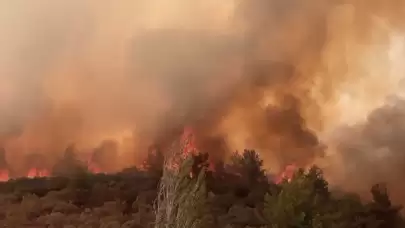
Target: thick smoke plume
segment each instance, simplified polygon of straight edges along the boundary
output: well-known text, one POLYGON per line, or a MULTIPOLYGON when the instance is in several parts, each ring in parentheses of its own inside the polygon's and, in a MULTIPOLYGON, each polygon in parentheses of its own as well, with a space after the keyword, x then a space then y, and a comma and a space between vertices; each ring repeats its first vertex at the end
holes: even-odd
MULTIPOLYGON (((336 154, 342 155, 344 162, 356 153, 347 153, 350 144, 355 137, 360 142, 369 140, 362 133, 347 140, 335 135, 337 126, 355 123, 363 119, 374 109, 384 103, 386 95, 397 94, 402 77, 399 59, 404 58, 402 33, 404 26, 405 0, 310 1, 290 0, 225 0, 220 2, 213 0, 196 1, 174 0, 168 2, 160 0, 138 1, 58 1, 44 0, 37 2, 0 0, 0 93, 0 143, 5 150, 7 162, 16 170, 26 170, 26 159, 29 154, 41 155, 43 164, 57 164, 66 148, 74 144, 78 151, 97 154, 96 159, 112 170, 141 163, 150 147, 164 147, 179 138, 185 127, 192 127, 198 148, 211 154, 214 159, 225 159, 231 152, 245 148, 256 149, 260 152, 268 168, 277 171, 292 163, 302 166, 318 163, 327 166, 342 175, 346 169, 346 162, 336 169, 336 154), (116 168, 105 161, 117 160, 116 168), (339 145, 333 150, 330 145, 339 145)), ((362 164, 369 165, 361 159, 354 159, 362 164)), ((374 156, 364 152, 360 156, 374 156)), ((389 160, 381 156, 381 162, 389 160)), ((361 132, 379 130, 367 129, 361 132)), ((381 122, 386 116, 380 115, 381 122)))
POLYGON ((405 189, 402 180, 404 173, 405 157, 403 136, 405 132, 405 99, 398 97, 392 97, 385 104, 371 112, 366 121, 349 126, 342 127, 335 130, 334 137, 331 141, 337 143, 333 147, 338 153, 334 155, 334 162, 329 168, 336 185, 340 185, 349 190, 356 191, 367 192, 370 185, 377 183, 385 183, 392 191, 392 195, 394 199, 400 202, 405 202, 405 198, 403 193, 405 189))

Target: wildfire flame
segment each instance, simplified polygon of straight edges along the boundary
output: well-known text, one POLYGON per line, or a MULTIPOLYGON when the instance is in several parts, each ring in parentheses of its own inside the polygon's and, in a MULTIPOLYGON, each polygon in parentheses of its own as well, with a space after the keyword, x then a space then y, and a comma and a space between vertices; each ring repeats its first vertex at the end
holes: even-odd
POLYGON ((99 166, 93 162, 91 161, 90 161, 86 164, 88 165, 88 169, 91 173, 95 173, 95 174, 99 173, 103 173, 103 172, 99 166))
POLYGON ((28 178, 43 177, 49 177, 50 175, 50 174, 49 170, 45 169, 32 168, 28 171, 27 176, 28 178))
MULTIPOLYGON (((185 127, 182 134, 180 138, 180 143, 182 147, 182 157, 184 158, 191 154, 197 154, 198 150, 194 133, 192 127, 185 127)), ((285 168, 274 180, 275 184, 280 184, 284 180, 290 181, 298 167, 294 164, 292 164, 285 167, 285 168)), ((30 168, 26 175, 27 178, 46 177, 51 176, 51 171, 44 168, 30 168)), ((90 172, 95 174, 100 173, 107 173, 94 161, 92 155, 86 159, 87 168, 90 172)), ((9 174, 9 170, 5 169, 0 169, 0 182, 7 182, 10 178, 9 174)), ((211 171, 215 171, 214 164, 210 162, 209 167, 208 167, 211 171)), ((177 165, 173 164, 171 168, 176 169, 177 165)), ((190 173, 191 178, 192 177, 193 173, 190 173)))
POLYGON ((190 127, 185 127, 181 139, 181 143, 183 146, 183 156, 187 156, 187 155, 192 153, 192 154, 197 152, 197 148, 196 146, 195 139, 193 131, 194 130, 190 127))
POLYGON ((9 174, 8 170, 0 170, 0 182, 4 182, 9 180, 9 174))
POLYGON ((279 184, 284 180, 290 181, 292 178, 295 172, 298 168, 296 165, 292 164, 291 165, 287 165, 280 175, 276 177, 275 182, 277 184, 279 184))
MULTIPOLYGON (((193 133, 193 129, 190 127, 185 127, 180 139, 181 144, 183 149, 182 154, 185 157, 191 153, 193 154, 197 152, 197 148, 195 142, 195 138, 193 133)), ((43 177, 47 177, 51 176, 51 171, 45 168, 30 168, 24 177, 30 178, 43 177)), ((93 156, 92 155, 84 159, 85 163, 87 166, 88 171, 95 174, 100 173, 108 173, 102 169, 98 163, 93 160, 93 156)), ((9 170, 6 168, 0 170, 0 182, 5 182, 10 179, 9 170)))

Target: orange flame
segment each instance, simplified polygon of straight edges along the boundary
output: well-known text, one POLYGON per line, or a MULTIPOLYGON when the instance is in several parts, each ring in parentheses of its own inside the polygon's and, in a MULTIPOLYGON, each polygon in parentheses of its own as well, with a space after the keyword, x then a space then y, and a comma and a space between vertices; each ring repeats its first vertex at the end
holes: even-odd
MULTIPOLYGON (((197 153, 197 147, 195 142, 195 138, 192 127, 185 127, 182 135, 180 140, 183 147, 182 154, 184 157, 188 155, 197 153)), ((32 168, 28 170, 25 176, 28 178, 47 177, 51 176, 51 172, 48 169, 32 168)), ((87 167, 90 172, 95 174, 100 173, 106 173, 102 169, 97 163, 92 160, 92 156, 91 155, 85 159, 87 167)), ((9 171, 6 169, 0 169, 0 182, 5 182, 9 180, 9 171)), ((210 166, 213 169, 212 163, 210 166)))
POLYGON ((100 167, 98 165, 91 161, 89 161, 88 164, 88 170, 92 173, 99 174, 97 173, 102 173, 102 171, 100 167))
POLYGON ((193 131, 194 130, 190 127, 185 127, 183 133, 181 140, 181 142, 183 146, 183 155, 186 156, 191 153, 196 153, 197 151, 197 149, 195 141, 195 137, 193 131))
POLYGON ((292 178, 294 174, 298 167, 296 165, 292 164, 291 165, 287 165, 282 173, 277 177, 276 176, 275 182, 276 184, 280 184, 283 180, 291 181, 292 178))
POLYGON ((5 182, 9 180, 9 171, 7 170, 0 170, 0 182, 5 182))
POLYGON ((28 178, 43 177, 48 177, 50 176, 50 172, 48 170, 44 169, 31 168, 28 172, 27 175, 28 178))

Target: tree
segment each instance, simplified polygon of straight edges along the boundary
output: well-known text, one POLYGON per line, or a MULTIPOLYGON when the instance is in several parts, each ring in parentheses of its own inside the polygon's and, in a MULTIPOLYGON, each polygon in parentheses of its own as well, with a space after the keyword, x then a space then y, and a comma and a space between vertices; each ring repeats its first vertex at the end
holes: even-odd
POLYGON ((204 171, 207 175, 207 171, 209 167, 209 157, 208 153, 198 153, 194 155, 190 155, 193 157, 193 164, 191 172, 192 172, 193 176, 198 176, 201 171, 204 171))
POLYGON ((338 198, 334 198, 328 188, 328 184, 324 178, 320 169, 313 167, 307 173, 302 169, 298 170, 290 181, 285 181, 280 184, 278 189, 266 195, 265 200, 264 212, 263 213, 270 227, 279 228, 294 228, 298 227, 307 228, 324 228, 328 227, 339 228, 358 227, 371 228, 378 227, 378 220, 368 211, 366 206, 361 203, 360 199, 351 197, 349 194, 338 198))
POLYGON ((284 181, 280 184, 280 188, 273 191, 265 196, 265 203, 264 214, 268 222, 274 227, 282 228, 297 227, 309 227, 315 215, 319 212, 317 207, 329 194, 326 182, 322 179, 320 171, 314 168, 307 173, 300 169, 296 172, 293 178, 289 181, 284 181))
POLYGON ((369 212, 375 216, 378 221, 380 221, 378 228, 388 228, 403 227, 404 225, 403 221, 400 216, 399 213, 403 206, 396 206, 392 205, 390 198, 389 198, 386 186, 382 184, 377 184, 371 187, 371 193, 373 198, 372 202, 368 204, 369 212))
POLYGON ((74 146, 75 145, 72 145, 68 146, 64 153, 64 155, 62 159, 53 167, 52 174, 56 176, 72 176, 83 175, 88 173, 87 166, 78 159, 77 160, 76 154, 76 150, 74 146))
POLYGON ((205 175, 206 169, 202 168, 196 177, 191 175, 196 160, 194 156, 189 155, 177 165, 173 165, 173 160, 178 158, 182 150, 175 152, 166 160, 160 185, 157 201, 155 228, 203 228, 208 227, 213 222, 207 200, 207 192, 205 180, 205 175), (175 158, 172 160, 169 158, 175 158))
POLYGON ((240 177, 241 184, 250 188, 259 184, 267 183, 267 177, 263 168, 263 162, 256 151, 252 150, 245 150, 242 154, 235 152, 231 158, 231 163, 227 168, 233 173, 234 173, 240 177))
POLYGON ((163 152, 159 149, 154 149, 156 150, 151 150, 148 154, 148 155, 143 165, 144 169, 148 172, 155 176, 160 177, 162 176, 163 172, 164 160, 164 156, 163 152))

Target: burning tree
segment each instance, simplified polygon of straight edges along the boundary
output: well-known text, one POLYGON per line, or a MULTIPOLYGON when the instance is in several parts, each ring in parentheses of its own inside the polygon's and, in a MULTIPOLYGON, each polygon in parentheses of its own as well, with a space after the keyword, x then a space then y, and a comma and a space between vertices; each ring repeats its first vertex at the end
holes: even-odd
POLYGON ((200 167, 200 171, 197 176, 190 175, 195 168, 196 161, 192 154, 183 154, 190 148, 188 142, 185 140, 178 145, 173 146, 170 154, 167 154, 164 165, 163 174, 160 185, 156 206, 156 215, 155 228, 199 228, 208 227, 212 220, 207 201, 207 192, 205 180, 206 168, 200 167))

